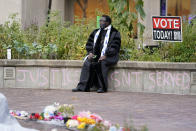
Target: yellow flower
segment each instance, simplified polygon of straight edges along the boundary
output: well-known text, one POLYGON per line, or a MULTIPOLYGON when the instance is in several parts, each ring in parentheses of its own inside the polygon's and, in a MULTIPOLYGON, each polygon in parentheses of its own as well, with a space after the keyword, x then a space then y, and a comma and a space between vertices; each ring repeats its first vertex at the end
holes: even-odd
POLYGON ((78 117, 78 121, 82 123, 85 122, 83 123, 90 124, 95 124, 97 122, 93 119, 92 119, 84 117, 78 117))
POLYGON ((95 124, 97 122, 93 119, 89 119, 89 124, 95 124))
POLYGON ((69 127, 69 119, 66 123, 66 126, 69 127))
POLYGON ((41 116, 37 119, 39 120, 43 120, 43 117, 41 116))
POLYGON ((78 126, 77 128, 80 129, 84 129, 86 125, 87 124, 83 122, 79 125, 78 126))

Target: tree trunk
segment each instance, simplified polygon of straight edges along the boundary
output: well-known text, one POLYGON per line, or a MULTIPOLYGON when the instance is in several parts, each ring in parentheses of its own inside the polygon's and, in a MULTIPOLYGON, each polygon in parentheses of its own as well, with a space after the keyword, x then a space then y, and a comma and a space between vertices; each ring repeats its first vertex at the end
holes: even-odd
POLYGON ((88 5, 88 0, 83 0, 82 4, 81 1, 82 0, 77 0, 77 2, 81 9, 83 13, 83 18, 87 18, 86 10, 88 5))

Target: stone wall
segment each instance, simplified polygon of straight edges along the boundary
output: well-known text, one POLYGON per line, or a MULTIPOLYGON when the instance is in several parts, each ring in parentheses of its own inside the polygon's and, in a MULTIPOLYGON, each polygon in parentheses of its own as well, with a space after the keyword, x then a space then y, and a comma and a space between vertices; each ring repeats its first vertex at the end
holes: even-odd
MULTIPOLYGON (((172 63, 150 62, 139 62, 125 61, 121 61, 111 69, 108 76, 109 86, 109 90, 119 91, 142 92, 157 93, 166 94, 181 94, 183 95, 196 94, 196 63, 172 63)), ((29 88, 52 89, 70 89, 75 88, 78 82, 83 61, 74 60, 70 61, 62 60, 0 60, 0 88, 29 88)))
POLYGON ((0 24, 4 24, 6 20, 7 21, 9 20, 8 18, 11 14, 16 13, 18 13, 18 18, 22 19, 21 18, 22 10, 21 11, 22 4, 22 0, 0 0, 0 24))
POLYGON ((44 24, 45 23, 47 19, 48 5, 48 0, 22 0, 22 9, 21 7, 22 13, 22 18, 21 16, 22 21, 22 25, 24 28, 28 27, 33 24, 40 26, 44 24))

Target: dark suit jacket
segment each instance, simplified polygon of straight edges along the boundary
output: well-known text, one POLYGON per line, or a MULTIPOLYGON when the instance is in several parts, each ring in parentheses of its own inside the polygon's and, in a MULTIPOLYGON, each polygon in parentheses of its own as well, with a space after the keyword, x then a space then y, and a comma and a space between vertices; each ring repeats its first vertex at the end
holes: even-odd
MULTIPOLYGON (((106 59, 104 60, 106 63, 106 65, 113 65, 117 63, 119 59, 119 54, 121 43, 121 39, 120 32, 118 32, 118 30, 113 27, 111 29, 109 41, 107 46, 106 53, 105 52, 106 59)), ((89 55, 89 53, 93 53, 94 51, 93 44, 94 46, 94 37, 96 33, 99 29, 95 29, 90 35, 86 44, 86 49, 88 53, 89 55)))

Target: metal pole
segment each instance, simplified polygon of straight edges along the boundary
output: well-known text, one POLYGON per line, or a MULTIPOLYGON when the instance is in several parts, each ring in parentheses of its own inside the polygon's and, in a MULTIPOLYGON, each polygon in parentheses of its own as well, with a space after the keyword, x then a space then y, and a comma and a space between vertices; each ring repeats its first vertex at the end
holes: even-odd
MULTIPOLYGON (((49 0, 48 11, 48 15, 47 13, 48 17, 46 18, 48 18, 48 22, 49 24, 50 20, 50 15, 49 17, 50 13, 52 4, 52 0, 49 0)), ((47 23, 47 27, 48 25, 47 23)))

